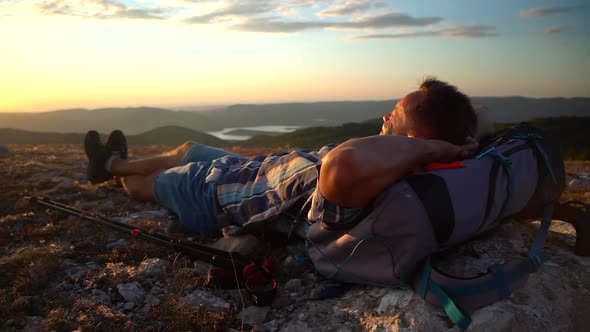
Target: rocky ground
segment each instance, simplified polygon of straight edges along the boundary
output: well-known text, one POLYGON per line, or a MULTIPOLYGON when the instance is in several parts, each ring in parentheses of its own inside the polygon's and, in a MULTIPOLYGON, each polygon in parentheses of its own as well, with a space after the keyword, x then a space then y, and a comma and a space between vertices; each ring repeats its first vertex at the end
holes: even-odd
MULTIPOLYGON (((54 200, 111 217, 133 225, 162 229, 174 217, 156 205, 129 200, 115 180, 97 186, 86 184, 84 155, 80 145, 11 145, 0 156, 0 330, 65 330, 217 331, 238 330, 275 331, 458 331, 442 311, 427 304, 410 290, 397 290, 356 285, 338 298, 318 301, 318 294, 326 286, 306 261, 303 245, 294 240, 285 247, 267 249, 279 258, 278 294, 270 306, 258 307, 240 290, 220 290, 207 285, 208 265, 159 247, 66 215, 28 204, 24 196, 47 196, 54 200)), ((510 297, 473 313, 472 331, 581 331, 590 321, 590 259, 574 256, 575 231, 569 224, 557 221, 552 228, 547 249, 553 259, 531 276, 525 286, 510 297)), ((503 225, 491 234, 454 250, 441 263, 447 272, 476 275, 494 262, 501 262, 515 255, 526 254, 539 222, 510 222, 503 225)), ((568 188, 563 198, 590 202, 590 162, 569 162, 568 188)), ((130 156, 144 156, 165 150, 164 146, 130 147, 130 156)), ((187 240, 210 243, 214 240, 184 235, 187 240)), ((236 151, 249 156, 267 151, 236 151)))

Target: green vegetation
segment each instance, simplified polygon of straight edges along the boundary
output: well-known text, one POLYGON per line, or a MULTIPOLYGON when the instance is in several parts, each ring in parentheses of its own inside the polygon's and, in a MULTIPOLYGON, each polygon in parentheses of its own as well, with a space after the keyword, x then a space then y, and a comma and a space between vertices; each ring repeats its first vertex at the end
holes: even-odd
POLYGON ((351 138, 357 137, 361 137, 378 134, 381 128, 381 121, 376 119, 360 123, 350 123, 335 127, 315 127, 300 129, 293 132, 277 136, 263 135, 257 136, 245 141, 238 144, 245 147, 286 147, 310 149, 319 148, 327 144, 334 143, 339 143, 351 138))
MULTIPOLYGON (((590 128, 590 117, 562 117, 558 118, 545 118, 537 119, 527 122, 533 125, 543 129, 554 138, 558 142, 562 149, 564 159, 569 160, 590 160, 590 131, 586 128, 590 128)), ((514 124, 503 123, 496 126, 499 129, 514 125, 514 124)))
MULTIPOLYGON (((268 148, 273 149, 284 148, 289 149, 294 148, 315 149, 330 143, 339 143, 351 138, 378 134, 382 123, 380 119, 373 119, 359 123, 349 123, 333 127, 313 127, 300 129, 293 132, 280 135, 259 135, 245 141, 225 141, 205 133, 177 126, 160 127, 141 134, 128 136, 129 144, 152 145, 164 145, 175 146, 187 141, 194 141, 212 146, 230 148, 242 147, 247 148, 268 148)), ((587 129, 590 125, 590 117, 558 117, 536 119, 528 122, 547 131, 561 145, 565 159, 574 160, 590 160, 590 133, 587 129)), ((39 133, 12 129, 0 129, 0 144, 39 144, 46 143, 65 144, 82 144, 84 134, 39 133)), ((500 129, 517 124, 515 123, 498 123, 496 128, 500 129)))

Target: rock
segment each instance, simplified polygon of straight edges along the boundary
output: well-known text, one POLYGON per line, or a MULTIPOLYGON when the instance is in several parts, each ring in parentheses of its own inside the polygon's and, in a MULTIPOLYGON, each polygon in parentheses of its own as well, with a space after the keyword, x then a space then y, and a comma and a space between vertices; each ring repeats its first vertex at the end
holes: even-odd
POLYGON ((278 331, 278 330, 280 326, 280 322, 277 320, 272 320, 268 322, 263 324, 264 329, 267 331, 271 332, 278 331))
POLYGON ((74 188, 74 182, 72 179, 64 177, 55 177, 51 178, 52 183, 53 182, 59 183, 57 186, 58 189, 67 190, 65 189, 70 189, 74 188))
POLYGON ((180 303, 184 305, 195 306, 199 306, 211 308, 226 309, 230 308, 230 304, 222 299, 211 294, 207 292, 199 290, 195 290, 195 291, 181 299, 180 303))
POLYGON ((124 239, 120 239, 115 241, 107 243, 107 244, 105 245, 106 249, 112 250, 110 249, 118 249, 124 247, 128 242, 128 241, 124 239))
POLYGON ((93 298, 98 302, 106 305, 110 304, 111 300, 109 295, 102 291, 97 289, 93 289, 92 292, 92 298, 93 298))
POLYGON ((302 285, 302 283, 301 279, 291 279, 285 283, 284 288, 287 290, 295 290, 299 289, 302 285))
POLYGON ((228 235, 232 232, 227 228, 232 228, 237 226, 227 226, 222 230, 223 236, 214 243, 211 247, 222 250, 230 252, 235 252, 245 256, 249 256, 253 254, 257 250, 262 247, 262 243, 259 238, 253 235, 249 234, 233 235, 228 235))
POLYGON ((43 320, 43 317, 39 316, 27 316, 25 325, 22 331, 25 332, 35 332, 40 330, 41 324, 43 320))
POLYGON ((569 188, 576 189, 581 189, 588 188, 590 185, 590 173, 579 173, 577 174, 572 175, 574 176, 568 177, 567 183, 569 188))
POLYGON ((156 296, 149 294, 146 296, 145 303, 146 305, 151 306, 156 306, 160 304, 161 302, 156 296))
POLYGON ((263 323, 267 315, 270 310, 270 307, 254 306, 247 307, 238 314, 237 319, 242 321, 246 324, 252 326, 263 323))
POLYGON ((128 302, 135 302, 137 303, 143 300, 145 296, 145 292, 141 286, 137 281, 129 283, 121 283, 116 285, 117 289, 123 298, 128 302))
POLYGON ((315 330, 305 322, 301 321, 291 321, 282 326, 279 332, 295 332, 310 331, 315 330))
POLYGON ((380 304, 374 312, 379 315, 382 315, 388 312, 390 308, 397 308, 405 306, 409 303, 414 295, 413 291, 409 290, 392 290, 382 298, 380 304))
POLYGON ((308 286, 316 284, 318 281, 318 277, 313 273, 307 273, 303 278, 302 283, 303 281, 303 285, 308 286))
POLYGON ((159 210, 149 210, 133 213, 126 216, 112 217, 113 220, 128 224, 131 222, 136 221, 142 220, 149 219, 163 220, 169 216, 169 212, 163 209, 159 210))
POLYGON ((272 304, 272 308, 282 308, 292 303, 291 299, 287 296, 280 294, 279 294, 273 299, 272 304))
POLYGON ((139 267, 139 272, 144 276, 160 276, 165 273, 166 268, 169 264, 167 260, 162 259, 158 258, 149 258, 143 261, 142 261, 139 267))
POLYGON ((10 150, 9 149, 5 147, 0 145, 0 158, 7 157, 11 155, 12 154, 10 150))
POLYGON ((123 305, 123 309, 130 311, 131 310, 136 306, 136 303, 134 302, 128 302, 123 305))
POLYGON ((88 271, 97 267, 97 264, 94 262, 88 262, 83 265, 75 263, 74 261, 67 259, 66 258, 63 262, 64 268, 65 273, 71 278, 77 278, 82 276, 88 271))

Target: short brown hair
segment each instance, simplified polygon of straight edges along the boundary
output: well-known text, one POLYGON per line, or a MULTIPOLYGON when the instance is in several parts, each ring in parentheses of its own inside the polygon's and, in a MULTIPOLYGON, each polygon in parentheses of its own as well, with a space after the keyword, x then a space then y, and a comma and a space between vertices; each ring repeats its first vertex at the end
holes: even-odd
POLYGON ((410 125, 414 130, 416 125, 427 126, 432 135, 431 139, 440 139, 459 145, 465 143, 465 139, 468 135, 474 137, 477 124, 477 118, 473 107, 469 98, 458 90, 455 86, 451 85, 432 76, 427 76, 420 85, 420 90, 424 92, 424 100, 416 107, 416 111, 412 112, 410 125))

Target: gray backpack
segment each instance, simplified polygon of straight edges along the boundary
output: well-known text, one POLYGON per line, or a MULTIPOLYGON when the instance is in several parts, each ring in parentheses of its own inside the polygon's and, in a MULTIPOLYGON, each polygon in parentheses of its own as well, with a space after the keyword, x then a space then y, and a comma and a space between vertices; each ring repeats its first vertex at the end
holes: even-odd
POLYGON ((464 330, 471 322, 466 310, 473 310, 509 296, 512 291, 524 284, 529 273, 533 272, 548 258, 542 250, 552 218, 553 203, 557 201, 564 188, 565 174, 563 162, 557 148, 541 130, 527 125, 520 125, 498 133, 484 145, 476 158, 464 161, 466 168, 442 169, 414 174, 392 185, 373 202, 368 214, 357 224, 345 230, 320 222, 310 225, 306 239, 310 257, 317 271, 325 277, 345 282, 392 287, 413 287, 427 302, 443 306, 452 321, 464 330), (541 226, 527 258, 518 257, 504 264, 491 266, 487 274, 473 278, 459 278, 450 276, 431 268, 430 256, 452 246, 457 245, 493 228, 503 219, 516 215, 529 218, 542 218, 541 226))

